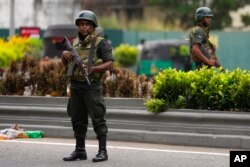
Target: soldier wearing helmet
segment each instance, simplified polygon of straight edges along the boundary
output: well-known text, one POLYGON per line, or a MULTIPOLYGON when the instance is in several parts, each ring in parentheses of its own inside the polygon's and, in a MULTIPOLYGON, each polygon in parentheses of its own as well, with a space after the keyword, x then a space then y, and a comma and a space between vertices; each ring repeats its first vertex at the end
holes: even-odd
POLYGON ((219 67, 221 66, 216 56, 215 51, 215 47, 209 40, 209 29, 212 20, 213 14, 210 8, 206 7, 200 7, 196 10, 195 15, 195 25, 191 30, 189 33, 190 45, 191 57, 192 59, 195 63, 197 69, 200 68, 205 65, 205 66, 212 67, 212 66, 219 67))
POLYGON ((108 160, 108 156, 106 148, 106 141, 108 129, 104 117, 106 111, 106 107, 103 100, 101 79, 104 72, 112 68, 114 59, 112 53, 112 47, 105 39, 97 35, 95 30, 98 26, 96 15, 92 11, 84 10, 80 12, 75 20, 75 25, 79 28, 78 36, 73 41, 72 45, 78 52, 81 58, 84 67, 90 71, 87 72, 91 84, 89 85, 83 76, 82 72, 72 60, 72 54, 69 50, 62 53, 62 62, 68 69, 72 69, 69 74, 70 82, 70 95, 68 109, 70 113, 72 125, 76 142, 75 149, 71 155, 62 159, 65 161, 86 160, 87 156, 85 148, 85 140, 88 124, 88 115, 90 115, 92 122, 99 144, 99 150, 96 156, 92 160, 96 162, 108 160), (89 64, 90 59, 94 60, 89 64))

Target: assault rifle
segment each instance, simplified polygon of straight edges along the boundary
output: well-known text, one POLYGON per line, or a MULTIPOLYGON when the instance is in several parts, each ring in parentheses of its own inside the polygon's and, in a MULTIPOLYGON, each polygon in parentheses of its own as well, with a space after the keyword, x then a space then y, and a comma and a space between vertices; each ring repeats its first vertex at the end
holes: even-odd
MULTIPOLYGON (((203 56, 207 57, 209 59, 213 58, 212 57, 212 56, 206 48, 202 45, 200 47, 201 52, 205 55, 203 56)), ((215 66, 218 67, 222 66, 219 64, 218 64, 217 60, 215 66)), ((221 70, 224 71, 224 69, 221 70)), ((210 43, 210 45, 211 45, 211 44, 210 43)))
POLYGON ((202 44, 200 47, 201 52, 205 55, 203 56, 207 57, 209 60, 211 57, 211 56, 209 52, 207 50, 202 44))
MULTIPOLYGON (((71 52, 73 57, 72 56, 73 60, 73 61, 82 72, 85 80, 87 81, 88 85, 90 85, 91 84, 88 77, 88 73, 86 69, 85 69, 83 65, 79 54, 75 48, 73 48, 67 37, 64 37, 63 41, 62 42, 63 46, 64 44, 66 48, 65 50, 67 50, 71 52)), ((68 69, 67 73, 68 75, 72 75, 73 71, 73 67, 72 69, 68 69)))

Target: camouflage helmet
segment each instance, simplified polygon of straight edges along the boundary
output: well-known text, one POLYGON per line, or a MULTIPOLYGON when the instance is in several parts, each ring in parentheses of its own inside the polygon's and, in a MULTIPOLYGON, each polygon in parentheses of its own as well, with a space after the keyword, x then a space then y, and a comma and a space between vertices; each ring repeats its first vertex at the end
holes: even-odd
POLYGON ((85 10, 81 11, 78 15, 78 16, 75 21, 75 25, 78 25, 78 21, 81 20, 87 20, 91 21, 94 25, 96 28, 98 25, 96 15, 96 14, 91 11, 87 10, 85 10))
POLYGON ((213 17, 213 14, 210 8, 206 7, 201 7, 197 8, 197 9, 195 13, 195 21, 198 21, 205 17, 213 17))

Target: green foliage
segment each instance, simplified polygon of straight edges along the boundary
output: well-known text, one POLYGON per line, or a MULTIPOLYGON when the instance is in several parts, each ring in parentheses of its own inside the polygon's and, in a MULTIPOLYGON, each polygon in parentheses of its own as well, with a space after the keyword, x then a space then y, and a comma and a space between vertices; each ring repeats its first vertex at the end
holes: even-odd
POLYGON ((250 111, 250 71, 243 70, 237 69, 231 72, 227 71, 223 72, 222 69, 208 68, 201 68, 203 69, 188 72, 178 71, 174 69, 168 69, 161 72, 155 77, 155 83, 152 90, 152 99, 164 99, 169 103, 169 107, 178 108, 207 109, 210 110, 233 110, 250 111))
POLYGON ((166 1, 162 0, 148 0, 149 4, 152 5, 160 7, 160 8, 164 13, 165 11, 165 21, 164 19, 165 24, 173 24, 175 25, 179 22, 182 28, 185 29, 189 28, 190 27, 194 24, 194 13, 197 7, 199 7, 199 1, 195 0, 188 1, 178 0, 170 0, 166 1))
MULTIPOLYGON (((229 13, 232 11, 244 6, 250 4, 250 0, 220 0, 222 1, 214 0, 208 1, 190 0, 186 1, 180 0, 147 0, 147 7, 155 6, 161 10, 164 15, 163 21, 161 18, 155 19, 134 19, 126 20, 125 18, 120 20, 114 17, 103 17, 99 18, 100 25, 104 28, 113 29, 123 29, 135 31, 155 31, 178 30, 186 30, 194 25, 194 17, 196 9, 201 6, 206 6, 211 8, 214 14, 213 22, 211 29, 222 29, 226 27, 231 26, 232 19, 229 13)), ((244 17, 243 22, 246 23, 248 19, 247 17, 244 17)))
POLYGON ((168 30, 177 29, 176 27, 173 27, 173 25, 164 25, 164 23, 160 20, 156 19, 152 19, 148 20, 147 19, 141 20, 135 19, 127 21, 122 22, 116 18, 112 17, 102 17, 97 20, 99 21, 101 26, 105 29, 118 29, 122 30, 139 31, 164 31, 168 30), (152 26, 153 25, 155 26, 152 26))
POLYGON ((114 52, 115 60, 118 64, 118 66, 125 67, 129 67, 133 66, 137 62, 138 50, 136 46, 134 46, 127 44, 120 44, 119 46, 115 48, 114 52))
POLYGON ((212 27, 214 29, 223 29, 223 28, 231 25, 232 21, 232 19, 229 13, 231 11, 236 10, 240 7, 245 6, 243 5, 249 4, 249 2, 240 0, 227 0, 219 1, 213 0, 210 6, 214 14, 214 17, 212 27), (223 8, 221 7, 222 5, 223 7, 223 8))
POLYGON ((214 17, 212 27, 214 29, 223 29, 223 28, 231 25, 232 19, 229 14, 229 12, 233 10, 237 10, 239 7, 243 7, 245 5, 250 4, 250 0, 220 0, 222 1, 215 0, 211 0, 210 4, 205 1, 200 2, 202 1, 193 0, 189 1, 177 0, 147 0, 150 5, 152 5, 159 6, 165 13, 165 23, 174 23, 178 20, 180 24, 183 29, 193 26, 194 21, 194 17, 195 11, 198 7, 203 6, 207 6, 211 8, 214 14, 214 17))
POLYGON ((250 24, 250 14, 249 13, 247 14, 242 14, 241 17, 242 22, 246 25, 244 26, 249 26, 250 24))
POLYGON ((122 29, 121 23, 115 18, 113 17, 100 17, 98 20, 99 23, 103 28, 108 29, 122 29))
POLYGON ((179 49, 180 56, 185 56, 183 57, 188 56, 189 56, 190 52, 190 48, 189 45, 181 45, 180 47, 180 51, 179 49))
POLYGON ((28 49, 27 48, 26 55, 27 55, 38 58, 41 58, 41 53, 43 48, 43 44, 41 39, 31 38, 25 43, 25 44, 28 49))
POLYGON ((42 41, 39 39, 25 38, 14 36, 13 37, 6 41, 2 39, 0 39, 0 46, 1 44, 0 51, 0 67, 6 67, 10 66, 11 63, 15 61, 19 61, 26 55, 28 55, 33 56, 39 58, 41 57, 42 46, 43 48, 42 41))
POLYGON ((15 59, 16 59, 17 52, 14 52, 14 50, 10 50, 9 48, 2 46, 0 50, 0 67, 5 67, 10 65, 12 60, 15 59))
POLYGON ((149 111, 155 113, 161 112, 165 111, 168 107, 168 105, 166 101, 162 99, 151 99, 149 100, 145 103, 145 104, 149 111))
POLYGON ((174 106, 176 108, 187 108, 187 106, 188 106, 186 97, 179 95, 177 100, 175 101, 174 106))
POLYGON ((186 75, 186 73, 181 71, 178 71, 174 69, 168 69, 159 73, 155 78, 155 83, 153 87, 152 92, 155 98, 162 99, 164 99, 170 102, 170 104, 174 103, 182 93, 186 92, 187 91, 190 84, 191 80, 188 80, 195 74, 190 73, 190 75, 186 75))

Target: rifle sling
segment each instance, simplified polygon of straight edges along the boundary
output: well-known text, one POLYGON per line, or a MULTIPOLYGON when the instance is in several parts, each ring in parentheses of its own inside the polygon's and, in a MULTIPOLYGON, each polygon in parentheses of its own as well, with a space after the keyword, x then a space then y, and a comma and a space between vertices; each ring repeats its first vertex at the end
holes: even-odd
POLYGON ((90 53, 89 51, 88 65, 88 72, 89 72, 92 66, 94 53, 95 49, 96 38, 95 37, 91 44, 90 53))

